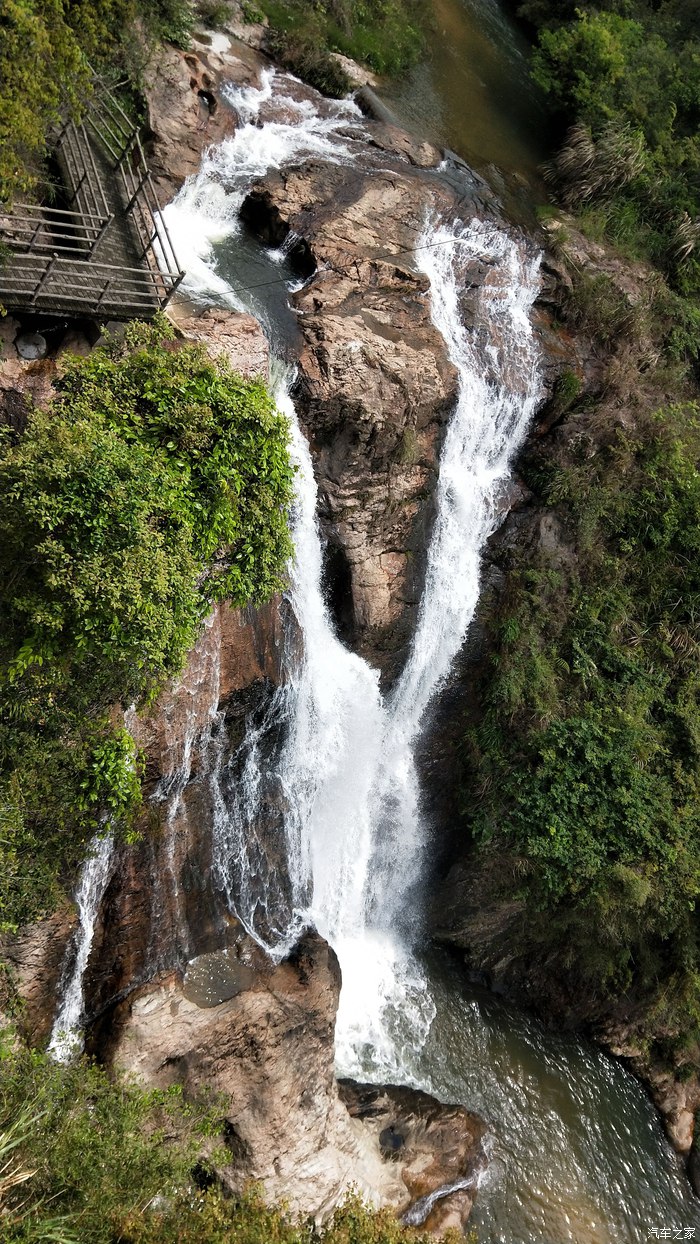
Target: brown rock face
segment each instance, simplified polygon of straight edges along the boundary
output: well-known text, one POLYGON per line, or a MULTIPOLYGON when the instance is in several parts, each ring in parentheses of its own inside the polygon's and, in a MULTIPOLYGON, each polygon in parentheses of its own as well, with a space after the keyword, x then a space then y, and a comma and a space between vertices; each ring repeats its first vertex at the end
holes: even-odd
POLYGON ((328 545, 328 581, 338 623, 353 646, 392 675, 409 638, 420 589, 442 430, 456 399, 456 373, 448 360, 443 339, 431 323, 428 280, 415 269, 412 255, 429 212, 449 209, 452 197, 435 181, 412 175, 398 160, 396 172, 372 171, 309 162, 282 175, 272 175, 252 191, 242 208, 245 221, 265 241, 279 243, 291 229, 305 242, 319 267, 315 276, 295 298, 304 344, 300 362, 298 405, 312 447, 320 493, 320 515, 328 545))
POLYGON ((398 1164, 403 1181, 411 1195, 412 1205, 404 1216, 406 1222, 441 1234, 450 1227, 464 1228, 473 1203, 478 1175, 485 1163, 481 1143, 486 1129, 481 1119, 460 1106, 443 1105, 427 1094, 405 1087, 367 1085, 344 1079, 339 1085, 341 1098, 352 1117, 361 1121, 373 1137, 385 1158, 398 1164))
POLYGON ((226 138, 235 131, 236 117, 220 88, 227 81, 245 84, 256 81, 262 60, 249 49, 239 44, 235 55, 226 49, 219 53, 200 45, 197 51, 185 52, 169 46, 162 46, 146 71, 145 82, 149 136, 149 165, 163 205, 169 201, 185 179, 198 171, 205 148, 226 138))
MULTIPOLYGON (((46 333, 48 350, 46 356, 35 361, 28 361, 20 357, 15 342, 25 330, 19 319, 9 315, 0 318, 0 425, 8 426, 16 434, 23 432, 31 406, 43 407, 53 398, 53 383, 59 371, 61 355, 68 353, 85 355, 90 349, 89 330, 94 327, 78 322, 69 327, 65 324, 51 327, 51 331, 46 333)), ((97 335, 96 329, 91 335, 92 342, 97 335)))
POLYGON ((260 376, 266 379, 269 365, 269 346, 259 323, 253 316, 214 307, 207 308, 198 313, 190 312, 177 303, 170 311, 170 317, 187 340, 204 344, 209 354, 215 357, 222 356, 228 360, 233 368, 248 377, 260 376))
MULTIPOLYGON (((116 1066, 159 1088, 180 1082, 190 1094, 206 1088, 222 1094, 226 1102, 227 1140, 233 1159, 221 1176, 234 1191, 250 1180, 262 1180, 269 1198, 287 1200, 292 1211, 323 1218, 351 1187, 356 1187, 372 1202, 390 1203, 402 1211, 418 1198, 477 1169, 483 1125, 460 1107, 444 1107, 423 1093, 344 1084, 340 1095, 333 1075, 333 1033, 341 978, 335 955, 317 934, 307 934, 289 959, 276 967, 260 962, 260 951, 242 936, 226 955, 209 955, 203 965, 191 964, 184 981, 172 974, 136 993, 114 1016, 112 1056, 116 1066), (404 1139, 400 1152, 389 1151, 380 1136, 391 1123, 404 1139)), ((461 1208, 466 1219, 470 1202, 461 1208)))
POLYGON ((13 972, 15 989, 22 1000, 20 1027, 22 1033, 30 1043, 39 1045, 47 1041, 50 1034, 63 970, 65 949, 76 923, 75 912, 66 904, 49 917, 23 931, 19 936, 3 939, 2 956, 13 972))
POLYGON ((260 610, 235 611, 224 605, 215 610, 191 654, 184 675, 158 700, 151 714, 132 723, 133 732, 146 757, 145 811, 142 841, 121 848, 106 895, 85 978, 87 1010, 91 1022, 90 1046, 98 1051, 109 1030, 113 1003, 160 971, 226 945, 232 924, 213 875, 212 832, 215 793, 208 779, 218 751, 234 752, 257 705, 265 702, 281 675, 283 613, 277 600, 260 610))

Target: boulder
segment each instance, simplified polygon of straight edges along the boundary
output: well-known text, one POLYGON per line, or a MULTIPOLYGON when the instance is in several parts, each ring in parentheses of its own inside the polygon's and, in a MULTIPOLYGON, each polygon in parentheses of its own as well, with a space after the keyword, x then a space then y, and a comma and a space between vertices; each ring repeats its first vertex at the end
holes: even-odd
MULTIPOLYGON (((226 1121, 224 1132, 232 1161, 218 1173, 224 1184, 237 1193, 251 1180, 261 1181, 269 1200, 286 1202, 293 1213, 323 1219, 354 1188, 373 1204, 389 1204, 404 1213, 418 1198, 478 1171, 484 1124, 461 1107, 444 1106, 426 1095, 412 1090, 341 1083, 340 1091, 333 1075, 334 1028, 341 976, 333 950, 315 933, 307 933, 287 961, 273 966, 243 933, 222 964, 214 954, 197 967, 197 988, 174 972, 138 990, 114 1011, 112 1029, 111 1059, 114 1066, 154 1088, 179 1083, 190 1096, 205 1090, 220 1094, 226 1121), (405 1142, 390 1153, 380 1139, 390 1124, 405 1142)), ((456 1210, 446 1197, 441 1214, 428 1226, 440 1225, 446 1212, 456 1210)), ((460 1203, 461 1221, 466 1221, 473 1193, 460 1203)))

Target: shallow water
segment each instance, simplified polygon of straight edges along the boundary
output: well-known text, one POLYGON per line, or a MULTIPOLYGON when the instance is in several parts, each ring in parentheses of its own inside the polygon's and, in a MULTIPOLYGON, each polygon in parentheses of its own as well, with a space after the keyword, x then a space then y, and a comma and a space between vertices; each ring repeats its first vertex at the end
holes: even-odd
POLYGON ((497 0, 434 0, 435 24, 428 37, 428 55, 399 83, 384 83, 378 92, 405 126, 441 146, 449 147, 482 173, 494 165, 505 173, 526 179, 536 189, 539 185, 537 167, 546 156, 548 125, 540 97, 529 75, 527 41, 497 0))

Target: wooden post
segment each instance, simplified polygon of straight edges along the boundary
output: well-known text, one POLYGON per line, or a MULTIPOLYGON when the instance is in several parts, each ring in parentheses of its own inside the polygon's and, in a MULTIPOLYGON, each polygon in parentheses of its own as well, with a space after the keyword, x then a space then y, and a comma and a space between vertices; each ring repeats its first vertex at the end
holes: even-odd
POLYGON ((91 243, 89 253, 93 254, 108 228, 114 218, 112 214, 110 214, 103 223, 96 237, 91 243))
POLYGON ((39 216, 38 222, 33 234, 28 248, 30 252, 33 250, 35 242, 39 234, 41 229, 44 222, 43 218, 39 216))
POLYGON ((99 312, 105 299, 107 294, 113 285, 116 278, 112 277, 107 279, 104 286, 97 304, 96 311, 99 312))

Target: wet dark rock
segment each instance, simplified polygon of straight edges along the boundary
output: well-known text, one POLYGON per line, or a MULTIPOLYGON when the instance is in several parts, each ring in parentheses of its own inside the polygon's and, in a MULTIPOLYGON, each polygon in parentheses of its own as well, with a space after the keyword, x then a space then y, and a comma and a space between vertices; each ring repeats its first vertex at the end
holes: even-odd
POLYGON ((396 1128, 393 1123, 379 1134, 379 1146, 383 1157, 395 1157, 405 1145, 405 1137, 396 1128))
POLYGON ((440 1234, 451 1227, 463 1230, 474 1199, 477 1173, 486 1165, 482 1145, 486 1129, 482 1119, 460 1106, 442 1104, 426 1093, 405 1087, 361 1084, 350 1080, 341 1080, 339 1084, 341 1098, 352 1117, 360 1121, 373 1137, 386 1163, 399 1169, 411 1199, 403 1211, 404 1218, 417 1202, 452 1184, 468 1184, 437 1200, 431 1212, 421 1219, 429 1230, 440 1234))

